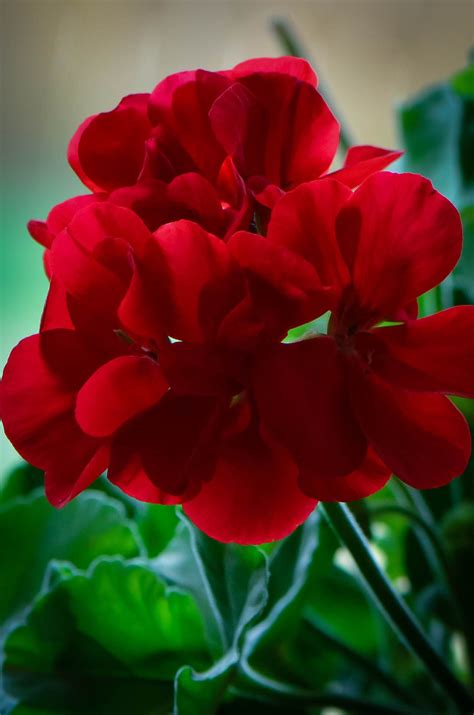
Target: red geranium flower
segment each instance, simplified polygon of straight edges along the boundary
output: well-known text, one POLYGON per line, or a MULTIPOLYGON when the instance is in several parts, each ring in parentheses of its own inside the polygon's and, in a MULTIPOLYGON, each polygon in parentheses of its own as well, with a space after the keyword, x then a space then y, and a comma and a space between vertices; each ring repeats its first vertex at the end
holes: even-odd
MULTIPOLYGON (((296 256, 289 262, 283 250, 275 250, 277 281, 253 291, 229 245, 189 221, 167 224, 152 235, 133 212, 102 202, 79 211, 55 240, 51 252, 53 278, 42 323, 42 333, 22 341, 13 352, 5 369, 1 391, 2 416, 7 434, 24 458, 46 471, 46 493, 53 505, 62 505, 91 483, 107 466, 109 478, 130 495, 150 502, 183 503, 190 516, 211 534, 225 541, 260 542, 284 536, 305 519, 317 502, 300 491, 297 482, 297 469, 289 453, 269 435, 256 410, 248 372, 254 355, 269 342, 283 338, 290 326, 328 309, 332 295, 318 283, 316 271, 296 256), (286 306, 281 318, 266 320, 270 304, 286 306), (266 520, 261 518, 262 500, 269 511, 266 520)), ((262 240, 263 259, 268 260, 267 244, 262 240)))
POLYGON ((227 244, 188 220, 164 225, 153 235, 134 213, 106 202, 79 211, 52 244, 53 277, 40 335, 25 339, 12 353, 2 381, 1 406, 6 432, 21 455, 45 471, 47 496, 56 506, 65 503, 108 467, 108 477, 125 491, 141 500, 183 504, 190 518, 209 535, 222 540, 255 543, 283 537, 304 520, 319 500, 348 500, 371 494, 382 486, 393 472, 410 484, 423 488, 442 485, 464 470, 471 446, 465 419, 441 392, 474 396, 472 363, 474 308, 462 307, 416 321, 415 298, 442 280, 457 261, 462 244, 458 212, 420 176, 381 174, 369 178, 355 193, 332 179, 305 184, 282 198, 273 211, 267 237, 239 231, 227 244), (330 334, 287 344, 281 342, 292 327, 306 323, 331 308, 330 334), (397 325, 377 327, 383 319, 398 321, 397 325))
MULTIPOLYGON (((79 208, 90 202, 107 200, 135 211, 152 231, 165 223, 183 218, 195 221, 214 234, 226 238, 239 228, 247 228, 253 219, 253 196, 270 208, 283 192, 305 181, 318 178, 327 171, 338 148, 339 126, 317 89, 317 78, 307 61, 295 58, 249 60, 228 71, 210 72, 199 70, 178 73, 163 80, 152 93, 126 96, 114 110, 89 117, 80 126, 71 141, 68 153, 71 166, 94 195, 76 197, 53 208, 46 223, 32 220, 29 225, 30 235, 49 249, 54 238, 79 208)), ((343 169, 335 173, 338 179, 354 187, 367 176, 391 163, 400 153, 368 146, 350 149, 343 169)))
POLYGON ((463 416, 445 394, 474 397, 474 307, 460 306, 423 319, 416 319, 416 298, 441 282, 456 264, 461 252, 462 232, 459 214, 451 203, 434 190, 430 182, 418 176, 379 173, 366 180, 354 193, 335 181, 313 182, 298 188, 279 201, 272 215, 267 240, 274 245, 282 246, 317 266, 322 282, 336 287, 337 299, 326 336, 317 336, 292 344, 273 345, 258 357, 254 379, 259 410, 275 437, 292 452, 300 468, 300 484, 305 493, 327 500, 347 500, 352 498, 349 479, 340 477, 361 466, 369 447, 390 471, 415 488, 428 488, 442 486, 464 471, 470 452, 470 433, 463 416), (327 477, 324 495, 319 482, 313 482, 314 462, 327 477), (383 321, 397 321, 392 325, 379 325, 383 321))

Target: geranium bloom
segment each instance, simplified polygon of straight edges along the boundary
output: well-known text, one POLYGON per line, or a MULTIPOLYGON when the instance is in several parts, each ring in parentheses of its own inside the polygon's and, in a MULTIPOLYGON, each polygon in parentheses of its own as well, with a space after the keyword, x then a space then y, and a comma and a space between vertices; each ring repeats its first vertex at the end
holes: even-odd
POLYGON ((300 467, 300 484, 305 493, 327 500, 351 498, 350 480, 339 476, 359 467, 369 448, 397 476, 414 487, 427 488, 443 485, 464 471, 470 452, 470 433, 463 416, 445 394, 474 397, 474 307, 455 307, 424 319, 416 319, 416 298, 442 281, 455 265, 461 253, 462 232, 458 211, 421 176, 379 173, 366 180, 354 193, 335 181, 314 182, 300 187, 279 202, 272 215, 267 238, 272 245, 283 246, 318 268, 321 281, 336 287, 337 297, 327 336, 314 336, 297 343, 274 345, 260 355, 254 380, 259 410, 277 439, 293 453, 300 467), (325 495, 305 468, 316 460, 327 477, 325 495), (382 320, 398 323, 381 326, 382 320))
POLYGON ((408 483, 422 488, 442 485, 464 470, 471 446, 464 418, 441 392, 474 396, 472 363, 474 308, 462 307, 416 321, 416 297, 441 281, 458 260, 461 247, 460 218, 452 205, 419 176, 379 174, 368 179, 355 193, 330 178, 305 184, 281 199, 273 211, 267 236, 240 231, 226 243, 188 220, 164 225, 153 235, 133 212, 104 202, 81 209, 54 241, 51 254, 53 277, 40 335, 25 339, 12 353, 2 381, 1 410, 7 434, 24 458, 45 470, 47 497, 58 506, 68 501, 108 467, 108 477, 129 494, 142 500, 182 504, 195 524, 217 539, 255 543, 283 537, 298 525, 316 505, 316 500, 351 500, 379 490, 393 471, 408 483), (289 330, 331 310, 330 334, 282 344, 289 330), (398 321, 396 325, 377 327, 384 319, 398 321))
POLYGON ((230 246, 192 222, 182 221, 164 226, 153 236, 133 212, 107 203, 99 203, 81 210, 55 239, 51 253, 53 278, 42 324, 42 333, 23 340, 11 355, 2 380, 1 409, 6 432, 23 457, 46 471, 46 493, 52 504, 63 505, 108 467, 108 477, 125 491, 141 500, 189 505, 189 513, 196 522, 207 524, 207 531, 224 540, 261 541, 282 537, 304 520, 317 503, 302 493, 297 484, 297 469, 288 452, 267 433, 255 409, 249 372, 252 356, 270 341, 281 339, 287 332, 286 323, 295 324, 330 307, 330 293, 319 284, 315 271, 298 258, 277 266, 278 280, 275 286, 264 286, 255 297, 230 246), (268 307, 274 303, 287 306, 282 320, 267 320, 268 307), (261 519, 262 500, 269 510, 266 520, 261 519))
MULTIPOLYGON (((255 59, 240 64, 231 70, 212 72, 199 70, 177 73, 160 82, 152 93, 126 96, 115 109, 89 117, 80 126, 71 141, 68 154, 71 165, 83 182, 95 194, 76 197, 53 208, 46 222, 32 221, 29 225, 30 234, 49 250, 57 232, 63 229, 76 210, 91 202, 107 200, 134 210, 152 231, 164 223, 183 218, 194 220, 213 234, 226 238, 239 228, 247 228, 252 220, 254 198, 271 207, 284 191, 325 174, 333 160, 338 146, 339 126, 317 89, 317 77, 305 60, 287 57, 275 59, 255 59)), ((343 169, 334 174, 349 186, 355 186, 371 173, 390 164, 400 153, 368 146, 350 149, 343 169)))
MULTIPOLYGON (((249 243, 245 234, 227 244, 188 220, 167 224, 152 235, 134 213, 104 202, 81 209, 54 241, 51 253, 53 279, 42 323, 42 334, 24 340, 12 353, 2 383, 2 414, 7 434, 24 458, 45 470, 47 497, 56 505, 64 504, 108 467, 108 477, 129 494, 143 500, 185 504, 185 510, 196 523, 217 539, 256 542, 282 537, 298 525, 316 505, 315 497, 304 494, 298 485, 298 467, 290 452, 273 439, 256 406, 253 366, 261 351, 285 338, 288 329, 326 311, 333 303, 335 291, 322 285, 316 270, 306 261, 254 234, 249 243), (266 271, 262 280, 249 261, 266 271), (268 516, 262 520, 262 503, 268 516)), ((362 470, 349 476, 359 496, 382 485, 389 476, 369 455, 362 470)), ((313 476, 315 483, 322 478, 318 467, 313 476)))

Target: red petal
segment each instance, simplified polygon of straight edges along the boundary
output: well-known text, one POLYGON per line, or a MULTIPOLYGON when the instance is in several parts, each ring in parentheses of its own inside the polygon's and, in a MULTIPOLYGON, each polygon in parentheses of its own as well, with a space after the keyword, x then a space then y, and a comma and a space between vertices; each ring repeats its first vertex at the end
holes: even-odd
POLYGON ((196 70, 194 81, 181 82, 174 88, 171 100, 171 111, 167 111, 164 120, 166 124, 172 131, 191 158, 198 169, 208 178, 214 181, 225 158, 225 153, 215 138, 209 119, 209 111, 214 101, 229 86, 229 80, 218 73, 196 70))
POLYGON ((220 236, 224 228, 224 222, 225 218, 217 192, 213 185, 202 176, 196 173, 186 173, 175 178, 169 185, 167 191, 167 199, 176 206, 174 219, 184 218, 195 221, 208 231, 220 236))
POLYGON ((321 501, 352 501, 364 498, 374 493, 382 488, 390 478, 391 472, 370 448, 364 460, 359 468, 344 476, 323 476, 319 473, 308 470, 302 470, 299 477, 299 484, 304 493, 321 501))
POLYGON ((253 177, 248 182, 248 186, 258 203, 267 208, 272 209, 285 194, 284 190, 277 186, 268 182, 264 177, 253 177))
POLYGON ((270 333, 276 335, 285 335, 289 328, 306 323, 327 311, 332 306, 332 296, 328 290, 322 287, 316 271, 308 261, 283 246, 278 245, 261 236, 242 231, 235 234, 229 241, 229 248, 245 272, 256 313, 263 321, 270 333))
POLYGON ((230 397, 240 391, 246 373, 245 368, 245 357, 234 350, 226 350, 207 345, 198 345, 182 342, 176 342, 163 346, 160 350, 160 364, 172 390, 180 395, 219 395, 226 394, 230 397))
POLYGON ((54 273, 64 286, 67 292, 81 303, 90 307, 100 316, 113 324, 116 320, 116 310, 128 286, 131 274, 129 254, 132 247, 140 255, 151 240, 151 235, 141 220, 132 211, 107 203, 99 203, 85 209, 75 215, 68 228, 61 232, 55 239, 52 251, 52 262, 54 273))
POLYGON ((113 462, 113 467, 109 468, 108 475, 109 480, 130 496, 144 502, 171 505, 179 504, 182 497, 169 494, 161 489, 152 482, 144 469, 139 452, 131 449, 127 454, 126 458, 121 456, 119 464, 113 462))
POLYGON ((166 260, 171 283, 171 292, 173 312, 169 317, 169 335, 174 338, 197 343, 202 342, 205 338, 212 339, 224 315, 240 300, 242 293, 242 281, 238 266, 224 242, 191 222, 183 220, 162 227, 154 234, 166 260))
MULTIPOLYGON (((54 371, 44 356, 44 344, 51 338, 72 337, 72 331, 52 331, 41 336, 35 335, 25 339, 14 349, 5 368, 1 388, 1 415, 7 436, 24 459, 46 472, 46 492, 49 500, 56 506, 61 506, 91 483, 106 468, 107 450, 100 441, 83 434, 74 420, 74 379, 64 380, 65 375, 54 371)), ((63 370, 70 372, 75 368, 70 362, 63 370)), ((85 368, 81 365, 79 371, 85 368)))
POLYGON ((40 346, 42 358, 52 374, 66 386, 68 390, 75 393, 89 377, 104 361, 104 355, 100 346, 74 330, 64 329, 54 329, 40 333, 40 346))
MULTIPOLYGON (((85 252, 81 247, 67 232, 63 231, 57 236, 52 249, 52 261, 53 273, 65 291, 79 301, 91 306, 106 316, 113 316, 127 286, 118 274, 92 253, 85 252)), ((109 251, 113 250, 127 262, 127 245, 122 243, 112 243, 108 241, 107 246, 109 251)))
POLYGON ((360 466, 366 454, 367 442, 352 413, 348 399, 343 360, 333 339, 321 336, 317 338, 290 344, 282 344, 263 351, 257 356, 253 376, 254 389, 262 418, 280 442, 287 447, 301 469, 325 475, 346 475, 360 466))
POLYGON ((214 133, 228 154, 233 157, 239 171, 244 177, 263 176, 271 183, 284 188, 319 177, 329 167, 337 148, 339 129, 337 123, 323 99, 311 85, 288 75, 264 74, 252 74, 234 84, 216 99, 209 114, 214 133))
POLYGON ((141 260, 133 260, 133 271, 129 286, 119 306, 118 313, 120 320, 126 331, 133 335, 140 337, 146 345, 150 339, 159 345, 167 342, 174 313, 168 268, 164 255, 155 237, 152 237, 143 253, 141 260))
POLYGON ((174 73, 167 77, 158 84, 150 95, 149 104, 149 114, 152 120, 155 125, 162 122, 170 124, 172 121, 172 104, 174 93, 180 86, 195 81, 197 70, 193 70, 174 73))
POLYGON ((67 295, 63 285, 54 276, 51 281, 41 320, 41 332, 49 330, 64 328, 65 329, 73 329, 73 324, 69 312, 67 304, 67 295))
POLYGON ((419 320, 411 321, 405 324, 376 329, 372 334, 361 334, 359 340, 362 350, 366 349, 362 341, 373 342, 371 368, 385 379, 406 388, 418 391, 440 392, 474 398, 474 306, 458 306, 419 320))
MULTIPOLYGON (((268 128, 264 108, 258 98, 246 87, 239 83, 234 83, 225 90, 216 100, 213 104, 209 114, 211 125, 217 138, 226 151, 232 158, 238 170, 244 178, 254 175, 266 174, 267 166, 266 158, 268 137, 264 140, 265 132, 268 128)), ((280 174, 274 172, 271 179, 278 183, 280 174)), ((278 159, 279 148, 274 146, 274 156, 278 159)))
POLYGON ((284 538, 301 524, 315 508, 317 502, 302 493, 297 484, 298 471, 288 452, 269 436, 263 437, 254 425, 243 432, 229 439, 223 447, 211 480, 204 484, 196 497, 185 503, 184 510, 189 517, 200 529, 213 538, 223 542, 234 542, 244 544, 257 544, 284 538))
POLYGON ((83 491, 105 471, 109 463, 110 453, 109 444, 96 444, 92 450, 71 416, 70 431, 65 430, 65 424, 58 437, 62 443, 63 449, 56 454, 55 463, 45 470, 45 495, 52 505, 58 507, 64 506, 73 498, 83 491), (75 464, 72 469, 69 464, 75 464))
POLYGON ((349 200, 338 219, 338 233, 342 250, 352 269, 357 313, 362 317, 371 316, 375 319, 393 314, 442 281, 455 265, 460 255, 462 244, 462 228, 458 212, 448 200, 435 191, 429 181, 417 175, 381 172, 368 178, 349 200))
POLYGON ((422 489, 442 486, 461 474, 466 468, 470 453, 470 435, 468 426, 461 413, 446 397, 436 394, 413 392, 392 386, 364 369, 361 363, 355 361, 350 363, 350 393, 354 411, 372 447, 388 467, 401 479, 412 486, 422 489))
POLYGON ((47 225, 50 232, 54 237, 61 231, 69 225, 77 212, 91 205, 106 200, 106 194, 87 194, 77 196, 62 202, 51 209, 48 215, 47 225))
POLYGON ((134 484, 137 479, 143 485, 143 472, 155 487, 157 497, 161 500, 161 493, 166 500, 171 494, 181 501, 196 493, 202 480, 207 479, 212 471, 215 459, 215 443, 221 421, 221 405, 215 398, 203 397, 180 397, 168 392, 157 406, 125 426, 114 437, 109 478, 120 487, 123 479, 128 484, 134 484))
POLYGON ((330 173, 326 176, 337 180, 349 187, 354 188, 360 184, 370 175, 385 168, 401 156, 404 152, 366 145, 362 145, 349 148, 344 164, 342 169, 330 173))
POLYGON ((231 157, 227 157, 220 168, 216 184, 216 188, 221 201, 225 215, 226 223, 226 227, 224 239, 228 239, 234 232, 245 226, 249 226, 253 211, 253 202, 248 192, 244 181, 238 172, 231 157))
POLYGON ((136 94, 124 98, 115 109, 89 118, 82 123, 71 140, 68 149, 68 160, 82 181, 93 191, 102 190, 108 191, 135 183, 141 170, 145 156, 145 143, 151 131, 147 113, 149 94, 136 94))
POLYGON ((144 223, 133 211, 120 207, 108 202, 100 202, 88 207, 76 213, 68 225, 68 233, 85 250, 91 251, 106 238, 120 238, 129 244, 138 255, 150 239, 150 233, 144 223))
POLYGON ((225 72, 234 79, 257 73, 275 73, 289 75, 297 79, 307 82, 315 87, 317 86, 317 77, 313 69, 307 60, 297 57, 286 56, 274 58, 257 58, 244 61, 236 65, 233 69, 225 72))
POLYGON ((336 235, 336 220, 339 212, 351 195, 350 191, 340 183, 329 179, 313 182, 303 185, 292 191, 281 199, 274 208, 268 229, 268 239, 297 253, 313 265, 318 274, 323 285, 342 288, 346 285, 349 279, 348 269, 339 250, 336 235))
POLYGON ((27 228, 32 238, 36 241, 41 245, 47 248, 50 247, 54 238, 48 229, 46 222, 42 221, 34 220, 30 220, 27 224, 27 228))
POLYGON ((158 364, 149 357, 123 356, 104 364, 91 376, 78 393, 75 413, 78 424, 85 433, 95 437, 103 437, 111 435, 126 422, 159 402, 168 389, 168 385, 158 364))
POLYGON ((286 188, 293 187, 301 183, 315 179, 327 171, 333 160, 338 147, 340 130, 338 123, 322 96, 308 84, 304 83, 299 85, 291 101, 291 105, 288 109, 289 121, 291 128, 290 149, 286 155, 287 164, 284 173, 286 188))
POLYGON ((174 219, 170 205, 167 199, 167 185, 162 181, 151 179, 129 187, 124 187, 117 189, 110 193, 109 197, 109 201, 118 206, 130 209, 140 217, 150 231, 154 230, 164 223, 174 219))

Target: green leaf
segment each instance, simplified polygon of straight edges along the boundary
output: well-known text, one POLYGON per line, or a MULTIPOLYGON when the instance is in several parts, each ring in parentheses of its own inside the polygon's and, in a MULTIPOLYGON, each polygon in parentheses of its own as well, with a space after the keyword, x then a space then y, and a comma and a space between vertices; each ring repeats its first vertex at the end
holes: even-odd
POLYGON ((401 159, 400 170, 419 173, 431 179, 437 189, 455 203, 459 201, 462 191, 462 183, 459 159, 460 128, 462 123, 463 109, 462 99, 447 85, 441 84, 427 90, 401 106, 399 110, 399 126, 405 155, 401 159))
MULTIPOLYGON (((435 304, 442 297, 442 305, 434 305, 435 310, 457 303, 474 302, 474 64, 470 64, 449 81, 431 88, 404 104, 399 111, 400 135, 406 152, 399 165, 402 171, 418 172, 432 180, 436 188, 453 202, 461 212, 464 230, 464 243, 463 254, 452 278, 448 278, 441 287, 441 293, 434 291, 435 304)), ((421 314, 425 315, 433 312, 429 294, 421 299, 421 314)))
POLYGON ((474 98, 474 64, 470 64, 469 66, 458 73, 451 79, 451 85, 457 93, 465 97, 474 98))
POLYGON ((442 528, 443 538, 449 562, 451 580, 461 609, 470 658, 474 660, 474 616, 473 612, 474 592, 474 581, 467 575, 471 572, 474 559, 474 502, 470 501, 461 504, 447 513, 442 522, 442 528))
POLYGON ((318 536, 321 519, 316 510, 291 536, 281 542, 269 560, 269 596, 263 619, 251 629, 246 638, 245 655, 251 662, 252 666, 262 671, 273 673, 281 650, 285 651, 285 638, 292 636, 298 623, 302 617, 308 579, 311 569, 313 556, 318 543, 318 536))
POLYGON ((28 495, 38 487, 43 486, 44 476, 42 471, 26 463, 21 463, 6 474, 5 478, 1 484, 0 491, 0 506, 7 502, 11 501, 15 498, 28 495))
POLYGON ((137 507, 135 518, 135 522, 145 545, 148 556, 151 558, 155 557, 164 550, 174 536, 179 521, 174 507, 157 504, 140 504, 137 507))
MULTIPOLYGON (((340 637, 350 646, 365 653, 372 654, 376 652, 379 641, 379 625, 376 613, 359 580, 356 567, 352 565, 352 561, 346 549, 337 549, 333 558, 328 559, 326 536, 324 536, 316 550, 308 587, 307 609, 328 626, 334 634, 340 637)), ((320 533, 327 528, 321 524, 320 533)))
POLYGON ((230 650, 227 655, 222 658, 210 669, 203 673, 198 673, 190 666, 184 666, 178 672, 175 679, 175 692, 174 715, 194 715, 198 712, 202 715, 213 715, 221 702, 229 685, 235 677, 237 664, 235 654, 230 650))
POLYGON ((71 707, 71 712, 90 713, 107 712, 162 713, 169 712, 172 699, 172 681, 176 670, 187 662, 198 668, 207 667, 210 662, 204 638, 203 623, 195 602, 190 596, 169 588, 142 562, 126 562, 122 559, 101 559, 85 573, 69 574, 36 600, 25 622, 10 633, 5 644, 4 682, 7 693, 29 706, 71 707))
POLYGON ((463 223, 464 235, 463 251, 461 259, 454 271, 455 286, 462 294, 458 303, 467 302, 474 303, 474 204, 462 208, 461 213, 461 218, 463 223))
POLYGON ((2 587, 0 591, 0 621, 4 620, 26 605, 39 590, 48 564, 53 559, 68 560, 80 568, 85 568, 100 555, 120 555, 130 558, 139 555, 142 549, 139 536, 134 524, 126 519, 122 505, 100 493, 91 491, 80 495, 70 504, 60 510, 53 508, 41 494, 35 493, 25 498, 19 498, 2 506, 0 510, 0 542, 3 546, 0 552, 0 570, 2 574, 2 587))
POLYGON ((212 714, 223 697, 229 684, 236 675, 239 666, 243 641, 248 628, 262 612, 268 597, 268 569, 267 558, 261 550, 252 546, 245 547, 232 544, 223 544, 210 538, 193 526, 182 513, 178 513, 182 522, 171 545, 153 562, 157 573, 168 582, 186 591, 194 596, 204 616, 210 649, 218 660, 208 672, 199 672, 194 668, 185 668, 177 674, 175 684, 175 715, 186 715, 198 712, 202 715, 212 714))
POLYGON ((159 575, 170 583, 181 588, 194 596, 204 616, 211 648, 218 657, 222 656, 232 647, 239 644, 245 630, 256 616, 262 611, 268 596, 267 586, 268 576, 267 557, 258 547, 221 543, 212 539, 192 525, 182 513, 177 512, 182 523, 169 547, 153 562, 159 575))

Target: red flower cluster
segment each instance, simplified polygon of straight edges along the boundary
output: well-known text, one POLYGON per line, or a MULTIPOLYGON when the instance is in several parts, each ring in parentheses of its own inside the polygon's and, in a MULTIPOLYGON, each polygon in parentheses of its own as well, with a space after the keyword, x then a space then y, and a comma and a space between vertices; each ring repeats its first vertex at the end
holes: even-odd
POLYGON ((46 471, 46 495, 55 506, 66 503, 108 468, 108 479, 139 500, 182 505, 189 518, 210 535, 226 542, 257 543, 284 537, 306 518, 319 500, 352 500, 380 490, 392 473, 416 488, 444 485, 464 470, 471 450, 467 423, 444 393, 474 396, 474 307, 460 307, 417 320, 417 297, 442 281, 458 261, 462 240, 460 220, 455 208, 422 177, 380 172, 398 154, 370 147, 354 147, 341 170, 325 175, 338 145, 338 124, 316 89, 316 77, 306 61, 284 58, 249 61, 225 72, 188 71, 165 79, 151 94, 126 97, 114 111, 91 117, 80 126, 69 147, 69 162, 92 192, 53 208, 46 223, 32 222, 29 230, 46 248, 51 284, 39 334, 23 340, 12 352, 1 384, 1 412, 7 434, 24 458, 46 471), (291 341, 291 330, 330 312, 327 335, 311 330, 300 341, 291 341))

